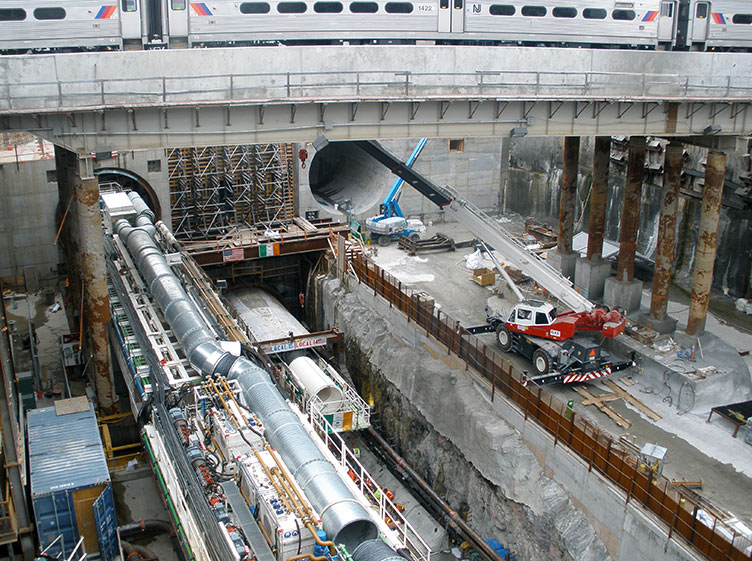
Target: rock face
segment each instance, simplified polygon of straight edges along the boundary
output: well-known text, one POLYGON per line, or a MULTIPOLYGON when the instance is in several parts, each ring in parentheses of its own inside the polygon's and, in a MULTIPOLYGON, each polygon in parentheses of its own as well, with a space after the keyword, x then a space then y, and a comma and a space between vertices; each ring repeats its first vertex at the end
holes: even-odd
POLYGON ((358 389, 367 400, 371 400, 388 436, 402 455, 457 512, 467 513, 471 525, 486 538, 495 537, 517 552, 517 559, 541 561, 553 560, 598 561, 610 559, 605 547, 586 518, 575 506, 560 486, 545 475, 534 455, 514 429, 495 414, 492 407, 464 370, 464 364, 446 355, 398 316, 381 317, 355 294, 346 291, 338 280, 320 279, 318 285, 319 318, 321 326, 336 325, 345 333, 348 369, 358 389))

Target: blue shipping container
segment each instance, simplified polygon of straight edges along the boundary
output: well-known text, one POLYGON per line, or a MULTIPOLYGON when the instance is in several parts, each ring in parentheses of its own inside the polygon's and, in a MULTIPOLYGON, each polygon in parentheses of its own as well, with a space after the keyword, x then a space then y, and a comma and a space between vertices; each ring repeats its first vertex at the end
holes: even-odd
MULTIPOLYGON (((73 550, 80 536, 84 536, 84 545, 87 552, 92 553, 100 550, 98 526, 94 515, 93 504, 101 495, 106 498, 98 503, 108 510, 105 517, 115 521, 114 502, 109 472, 93 407, 90 403, 87 411, 57 415, 55 407, 32 410, 27 414, 31 494, 39 541, 43 549, 62 534, 62 551, 66 556, 73 550)), ((57 544, 48 553, 55 554, 61 551, 57 544)))

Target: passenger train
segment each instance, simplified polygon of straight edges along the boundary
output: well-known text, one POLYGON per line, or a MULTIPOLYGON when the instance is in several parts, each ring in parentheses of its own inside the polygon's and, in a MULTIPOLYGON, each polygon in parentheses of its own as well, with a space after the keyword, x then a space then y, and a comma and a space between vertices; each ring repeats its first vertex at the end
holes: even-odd
POLYGON ((434 44, 490 44, 549 45, 675 50, 752 50, 752 0, 311 0, 3 0, 0 4, 0 51, 10 53, 57 50, 159 48, 279 44, 408 44, 427 42, 434 44))

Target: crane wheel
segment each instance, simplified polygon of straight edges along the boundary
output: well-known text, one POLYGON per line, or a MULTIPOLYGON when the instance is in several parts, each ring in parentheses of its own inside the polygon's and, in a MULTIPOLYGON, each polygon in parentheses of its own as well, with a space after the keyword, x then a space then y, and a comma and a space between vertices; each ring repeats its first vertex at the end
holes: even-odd
POLYGON ((410 240, 412 242, 418 242, 420 239, 420 235, 416 232, 412 232, 412 233, 408 235, 408 240, 410 240))
POLYGON ((533 353, 532 359, 533 367, 537 374, 540 375, 546 374, 549 372, 551 365, 551 358, 548 353, 544 350, 539 348, 533 353))
POLYGON ((500 347, 503 351, 507 352, 511 351, 512 347, 512 337, 510 332, 504 323, 501 323, 496 329, 497 341, 500 347))
POLYGON ((378 244, 383 247, 387 246, 389 245, 391 240, 390 240, 389 236, 381 235, 378 239, 378 244))

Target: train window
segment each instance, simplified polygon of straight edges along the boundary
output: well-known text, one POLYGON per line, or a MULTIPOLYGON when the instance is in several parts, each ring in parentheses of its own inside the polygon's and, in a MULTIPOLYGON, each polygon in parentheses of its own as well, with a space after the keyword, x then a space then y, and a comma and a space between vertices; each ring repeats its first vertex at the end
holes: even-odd
POLYGON ((307 7, 304 2, 281 2, 277 4, 277 9, 278 13, 303 13, 306 11, 307 7))
POLYGON ((697 4, 696 11, 696 18, 699 19, 703 19, 707 18, 708 6, 707 2, 702 2, 697 4))
POLYGON ((463 7, 463 0, 454 0, 454 8, 457 9, 462 9, 463 7))
POLYGON ((173 11, 177 11, 184 10, 186 7, 186 0, 171 0, 171 8, 173 11))
POLYGON ((38 8, 34 10, 34 18, 38 20, 60 20, 65 19, 66 13, 63 8, 55 7, 48 8, 38 8))
POLYGON ((269 3, 265 2, 244 2, 240 4, 240 12, 243 14, 265 14, 269 13, 270 9, 269 3))
POLYGON ((26 13, 24 9, 16 8, 11 9, 0 9, 0 21, 22 21, 26 19, 26 13))
POLYGON ((350 2, 349 9, 351 13, 376 13, 378 10, 378 4, 375 2, 368 2, 359 1, 355 2, 350 2))
POLYGON ((617 20, 621 20, 630 21, 635 19, 636 15, 634 11, 632 10, 617 9, 612 12, 612 19, 617 20))
POLYGON ((536 17, 541 17, 545 16, 547 11, 545 7, 541 6, 523 6, 521 12, 523 16, 536 17))
POLYGON ((735 14, 732 19, 733 23, 736 24, 752 24, 752 15, 748 14, 735 14))
POLYGON ((673 17, 673 4, 669 2, 663 2, 661 6, 661 16, 664 17, 673 17))
POLYGON ((389 2, 385 5, 385 9, 387 13, 412 13, 413 9, 412 3, 406 2, 389 2))
POLYGON ((575 18, 577 14, 577 10, 575 8, 567 7, 555 7, 552 12, 554 17, 561 18, 575 18))
POLYGON ((314 4, 314 11, 317 13, 338 13, 342 12, 343 6, 340 2, 326 1, 319 1, 314 4))
POLYGON ((587 8, 583 10, 583 17, 586 19, 605 19, 607 15, 607 11, 605 9, 597 8, 587 8))
POLYGON ((138 4, 137 0, 122 0, 121 4, 121 8, 123 12, 136 12, 138 4))
POLYGON ((491 15, 502 16, 511 16, 515 14, 515 7, 511 5, 503 5, 495 4, 491 5, 489 11, 491 15))
POLYGON ((440 0, 440 9, 448 9, 449 4, 448 0, 440 0))

